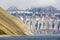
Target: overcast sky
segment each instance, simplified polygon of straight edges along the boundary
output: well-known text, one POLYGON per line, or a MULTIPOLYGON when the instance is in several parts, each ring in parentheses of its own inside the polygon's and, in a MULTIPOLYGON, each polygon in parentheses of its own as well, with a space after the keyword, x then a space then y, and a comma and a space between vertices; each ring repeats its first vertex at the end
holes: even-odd
POLYGON ((5 9, 9 8, 11 6, 15 6, 19 8, 20 9, 24 9, 34 7, 42 7, 51 6, 51 5, 57 8, 58 9, 60 9, 60 0, 0 0, 0 6, 4 8, 5 9))

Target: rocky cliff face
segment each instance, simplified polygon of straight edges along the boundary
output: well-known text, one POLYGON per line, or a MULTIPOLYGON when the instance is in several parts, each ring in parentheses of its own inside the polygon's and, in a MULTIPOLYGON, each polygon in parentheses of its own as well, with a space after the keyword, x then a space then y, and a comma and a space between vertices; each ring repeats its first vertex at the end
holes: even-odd
POLYGON ((20 19, 18 19, 8 13, 9 13, 0 7, 0 30, 2 30, 2 32, 0 32, 0 35, 1 35, 1 33, 3 33, 2 35, 5 35, 6 34, 6 35, 20 35, 20 36, 24 36, 25 35, 26 36, 26 35, 32 35, 32 33, 29 31, 29 28, 20 19), (3 32, 4 32, 4 33, 3 32))

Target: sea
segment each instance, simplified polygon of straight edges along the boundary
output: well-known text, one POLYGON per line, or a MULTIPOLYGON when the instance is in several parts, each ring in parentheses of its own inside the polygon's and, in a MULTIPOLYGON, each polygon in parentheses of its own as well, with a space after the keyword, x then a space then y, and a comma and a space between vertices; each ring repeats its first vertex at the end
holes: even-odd
POLYGON ((60 36, 13 36, 11 37, 0 37, 0 40, 60 40, 60 36))

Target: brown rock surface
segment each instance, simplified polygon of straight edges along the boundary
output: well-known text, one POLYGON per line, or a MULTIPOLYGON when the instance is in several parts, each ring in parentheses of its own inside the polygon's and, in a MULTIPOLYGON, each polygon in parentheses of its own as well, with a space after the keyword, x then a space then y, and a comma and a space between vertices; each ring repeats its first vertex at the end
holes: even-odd
POLYGON ((32 34, 29 29, 29 27, 24 24, 20 19, 16 18, 15 17, 11 15, 6 11, 0 7, 0 35, 12 35, 23 36, 27 36, 28 34, 28 36, 32 35, 32 34), (1 32, 1 30, 2 30, 2 31, 1 32))

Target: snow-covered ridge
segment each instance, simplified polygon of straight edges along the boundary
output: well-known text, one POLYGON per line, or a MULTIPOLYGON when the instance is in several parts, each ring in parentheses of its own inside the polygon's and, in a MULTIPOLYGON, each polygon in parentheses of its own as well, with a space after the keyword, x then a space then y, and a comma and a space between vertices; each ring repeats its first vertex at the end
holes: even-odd
POLYGON ((13 15, 19 18, 26 24, 30 27, 31 32, 35 34, 59 34, 60 32, 60 10, 58 10, 52 6, 48 6, 50 7, 46 7, 42 8, 44 7, 36 8, 27 9, 25 10, 21 10, 15 7, 11 7, 7 9, 9 10, 6 10, 11 13, 13 15), (47 31, 48 30, 50 31, 47 31))

